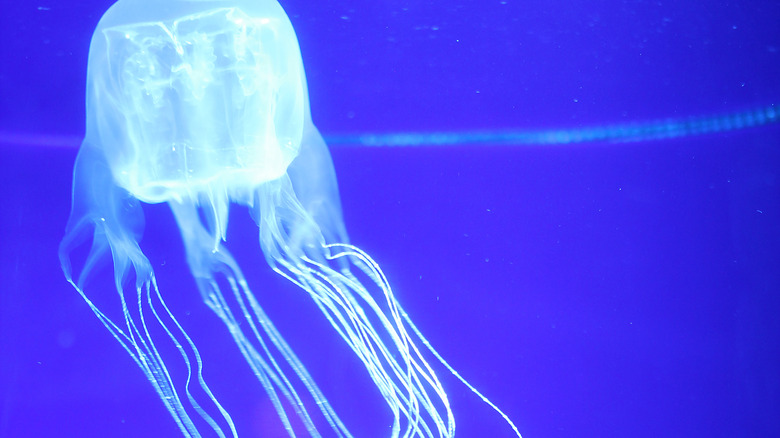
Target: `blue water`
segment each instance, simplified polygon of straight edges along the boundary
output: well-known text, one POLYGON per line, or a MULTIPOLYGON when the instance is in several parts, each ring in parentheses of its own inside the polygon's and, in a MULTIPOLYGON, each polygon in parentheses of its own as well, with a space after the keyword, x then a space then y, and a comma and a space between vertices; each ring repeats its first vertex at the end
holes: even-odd
MULTIPOLYGON (((353 242, 370 252, 384 268, 400 301, 432 342, 456 368, 511 416, 525 437, 660 436, 780 436, 780 322, 780 135, 775 106, 780 100, 780 6, 773 2, 735 2, 728 5, 630 2, 606 6, 575 2, 483 2, 438 3, 326 1, 315 4, 299 0, 283 2, 297 30, 308 75, 314 120, 331 143, 348 228, 353 242)), ((179 432, 145 378, 62 277, 56 253, 69 209, 72 164, 83 128, 86 55, 90 34, 110 1, 16 3, 3 16, 0 79, 0 179, 6 198, 0 211, 0 437, 180 436, 179 432)), ((237 208, 228 233, 245 243, 234 248, 261 300, 358 437, 386 436, 387 413, 354 361, 305 295, 270 272, 259 253, 251 220, 237 208)), ((220 324, 201 303, 188 272, 173 219, 164 206, 146 206, 147 226, 142 246, 154 264, 162 290, 177 294, 172 303, 205 342, 203 349, 219 372, 217 387, 249 435, 283 436, 269 403, 256 388, 220 324)), ((455 381, 443 375, 463 438, 512 436, 498 417, 455 381)))

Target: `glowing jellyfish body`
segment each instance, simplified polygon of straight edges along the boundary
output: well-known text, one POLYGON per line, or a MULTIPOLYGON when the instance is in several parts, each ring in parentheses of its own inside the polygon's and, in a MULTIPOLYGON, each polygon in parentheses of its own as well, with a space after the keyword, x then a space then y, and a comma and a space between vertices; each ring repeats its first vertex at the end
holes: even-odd
MULTIPOLYGON (((392 437, 453 437, 456 427, 446 394, 426 357, 435 357, 459 378, 430 346, 399 305, 378 265, 365 253, 347 243, 332 163, 324 141, 311 121, 306 83, 297 40, 289 20, 276 0, 120 0, 102 18, 92 38, 89 55, 86 135, 75 164, 72 211, 59 252, 65 275, 103 323, 145 373, 185 436, 198 436, 208 429, 220 436, 237 436, 238 428, 205 381, 199 350, 165 303, 151 266, 138 243, 144 223, 140 203, 169 203, 180 228, 189 264, 203 300, 221 319, 271 401, 291 437, 296 433, 293 423, 301 424, 312 437, 325 433, 313 418, 315 410, 334 436, 352 436, 302 364, 263 311, 225 245, 230 203, 246 205, 258 226, 260 245, 270 267, 308 293, 339 335, 359 357, 393 415, 392 437), (96 293, 85 284, 101 260, 113 260, 116 305, 123 317, 112 319, 95 304, 96 293), (91 233, 92 245, 84 262, 76 268, 70 256, 91 233), (186 379, 177 380, 167 367, 176 359, 189 370, 186 379), (155 344, 172 340, 180 355, 166 358, 155 344)), ((518 434, 508 418, 491 404, 518 434)))

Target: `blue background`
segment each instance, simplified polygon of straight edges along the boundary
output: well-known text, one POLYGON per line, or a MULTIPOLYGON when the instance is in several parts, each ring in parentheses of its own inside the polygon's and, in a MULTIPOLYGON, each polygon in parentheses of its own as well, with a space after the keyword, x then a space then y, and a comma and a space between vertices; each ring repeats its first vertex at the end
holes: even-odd
MULTIPOLYGON (((475 144, 446 147, 371 148, 337 143, 332 149, 351 241, 372 254, 385 270, 402 304, 441 353, 469 380, 506 411, 526 437, 661 436, 780 436, 780 126, 770 126, 665 140, 537 146, 475 144)), ((734 113, 779 103, 780 92, 780 4, 775 1, 718 2, 445 1, 288 1, 283 3, 297 31, 307 72, 314 121, 326 136, 361 133, 567 129, 734 113)), ((21 1, 3 4, 0 19, 0 180, 4 195, 0 216, 0 437, 178 436, 178 429, 139 370, 63 278, 55 252, 69 212, 71 167, 84 126, 84 93, 90 33, 112 1, 21 1)), ((389 417, 363 371, 303 293, 272 274, 259 253, 254 226, 243 209, 232 210, 228 241, 260 299, 357 437, 386 436, 389 417)), ((146 206, 147 228, 142 244, 173 307, 199 337, 218 391, 248 436, 284 437, 264 394, 250 376, 221 324, 198 300, 171 214, 160 205, 146 206)), ((462 437, 512 436, 500 418, 442 370, 462 437)))

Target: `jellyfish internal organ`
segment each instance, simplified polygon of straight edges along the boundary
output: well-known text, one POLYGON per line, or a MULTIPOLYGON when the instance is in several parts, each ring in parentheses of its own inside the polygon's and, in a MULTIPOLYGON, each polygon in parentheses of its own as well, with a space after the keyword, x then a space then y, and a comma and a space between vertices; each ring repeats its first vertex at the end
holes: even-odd
POLYGON ((160 290, 151 264, 139 245, 144 223, 141 202, 169 204, 183 237, 188 263, 202 299, 221 320, 274 407, 289 436, 352 436, 297 356, 267 316, 226 246, 229 204, 245 205, 259 228, 259 244, 270 267, 310 296, 332 327, 364 365, 390 412, 392 437, 453 437, 456 423, 446 394, 430 360, 444 367, 499 413, 517 436, 521 435, 506 415, 455 372, 429 344, 400 305, 379 266, 368 254, 348 243, 331 158, 324 142, 311 120, 306 83, 297 40, 289 19, 275 0, 119 0, 102 18, 91 41, 87 83, 87 130, 74 167, 72 210, 59 253, 65 275, 101 322, 141 368, 185 436, 237 436, 240 429, 206 382, 207 368, 195 343, 166 303, 166 294, 187 292, 160 290), (112 260, 115 291, 90 289, 89 280, 104 260, 112 260), (78 264, 74 251, 92 237, 87 256, 78 264), (171 371, 171 366, 187 369, 185 377, 171 371), (158 347, 173 344, 175 353, 158 347))

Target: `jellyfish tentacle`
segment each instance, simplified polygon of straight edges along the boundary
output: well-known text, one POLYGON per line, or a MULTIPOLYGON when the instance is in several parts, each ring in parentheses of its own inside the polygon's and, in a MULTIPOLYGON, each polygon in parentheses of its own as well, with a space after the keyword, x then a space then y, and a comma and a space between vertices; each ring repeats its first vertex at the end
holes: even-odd
POLYGON ((352 246, 325 245, 325 240, 318 226, 288 187, 289 181, 285 176, 265 186, 254 212, 260 231, 260 240, 263 251, 274 270, 290 280, 310 295, 336 331, 361 360, 385 399, 393 415, 392 437, 400 436, 402 423, 404 428, 403 436, 454 436, 454 420, 448 399, 436 375, 406 330, 400 309, 386 279, 379 268, 358 257, 362 252, 343 250, 352 246), (369 278, 381 296, 377 298, 350 272, 349 266, 353 266, 369 278), (334 248, 341 254, 333 254, 334 248))
POLYGON ((332 430, 340 437, 348 438, 352 436, 339 418, 305 368, 254 297, 240 269, 228 250, 222 244, 214 248, 209 231, 199 222, 194 205, 185 202, 171 202, 171 207, 182 232, 190 268, 197 281, 198 287, 205 302, 225 324, 238 347, 271 400, 274 408, 290 436, 295 436, 293 428, 282 402, 282 397, 289 403, 311 436, 319 438, 320 434, 295 385, 286 375, 279 360, 286 362, 294 371, 319 408, 332 430), (233 312, 220 286, 216 280, 217 275, 225 278, 238 308, 233 312), (234 313, 238 313, 246 320, 250 333, 245 332, 234 313))
POLYGON ((93 312, 144 373, 185 436, 197 437, 201 436, 185 408, 170 374, 148 328, 144 307, 144 303, 154 313, 155 319, 179 350, 188 372, 185 390, 188 399, 193 408, 221 438, 225 436, 219 426, 196 401, 190 390, 190 379, 193 373, 191 362, 185 349, 157 311, 153 302, 152 287, 155 295, 177 329, 185 339, 196 359, 198 366, 197 377, 201 387, 215 404, 229 427, 233 436, 237 436, 233 422, 226 410, 218 403, 202 376, 202 362, 198 351, 191 339, 175 318, 163 300, 153 275, 151 280, 136 288, 139 323, 126 304, 123 291, 119 290, 119 296, 122 303, 125 331, 98 308, 83 289, 71 280, 71 284, 87 303, 93 312))
MULTIPOLYGON (((285 429, 291 437, 295 436, 294 430, 277 390, 278 387, 283 395, 301 417, 308 431, 315 436, 320 437, 307 414, 301 414, 301 410, 297 406, 296 400, 300 398, 295 391, 289 392, 272 365, 265 359, 270 357, 260 353, 240 327, 241 325, 233 314, 221 290, 216 282, 211 281, 208 286, 211 290, 210 295, 212 300, 206 303, 224 323, 233 337, 235 342, 248 364, 266 392, 285 429)), ((233 289, 233 282, 231 281, 231 289, 233 289)), ((261 338, 258 342, 262 342, 261 338)))
MULTIPOLYGON (((449 434, 454 435, 455 428, 454 417, 451 410, 446 393, 432 368, 417 347, 407 332, 400 315, 402 310, 392 291, 390 284, 379 266, 369 255, 354 245, 339 243, 326 245, 329 250, 338 249, 328 258, 335 260, 346 258, 371 279, 380 288, 391 311, 395 325, 403 339, 406 353, 411 359, 410 346, 419 361, 409 361, 417 371, 413 378, 423 377, 435 392, 445 406, 448 423, 447 429, 449 434)), ((359 284, 358 280, 351 273, 347 276, 359 284)), ((426 397, 426 401, 430 404, 430 400, 426 397)))
MULTIPOLYGON (((175 386, 153 342, 144 318, 144 296, 150 297, 150 289, 154 276, 150 263, 139 247, 138 240, 142 233, 144 220, 139 202, 129 193, 115 184, 109 165, 100 148, 85 141, 78 154, 74 168, 73 207, 66 228, 66 234, 60 245, 59 255, 65 276, 86 302, 99 320, 130 355, 149 380, 184 434, 188 436, 200 436, 178 396, 175 386), (101 261, 105 259, 109 250, 113 261, 114 284, 121 310, 124 329, 97 307, 88 294, 86 285, 97 271, 101 261), (86 240, 92 229, 92 243, 85 260, 81 266, 74 266, 71 256, 86 240), (125 282, 135 276, 135 291, 138 304, 136 312, 132 312, 124 293, 125 282)), ((156 319, 166 331, 166 325, 158 315, 156 319)))
MULTIPOLYGON (((306 369, 267 316, 251 292, 242 276, 239 282, 243 297, 248 303, 254 317, 274 345, 293 369, 312 397, 331 427, 338 436, 346 438, 352 436, 346 427, 334 411, 330 404, 306 369)), ((242 298, 239 303, 245 315, 249 315, 248 309, 242 298)), ((250 325, 256 336, 260 336, 256 324, 250 319, 250 325)), ((286 377, 282 374, 283 379, 287 381, 286 377)))
POLYGON ((393 325, 362 285, 325 265, 308 259, 308 265, 293 265, 281 260, 277 269, 287 277, 296 277, 294 283, 309 293, 338 334, 342 337, 363 363, 394 414, 393 437, 399 436, 401 418, 405 419, 407 429, 403 436, 418 436, 418 432, 428 436, 434 436, 429 420, 423 419, 421 409, 427 413, 439 436, 453 436, 454 424, 446 397, 435 375, 422 357, 412 357, 404 343, 410 341, 408 336, 393 325), (368 308, 373 310, 374 317, 382 321, 379 326, 385 328, 384 335, 393 339, 392 343, 402 358, 400 363, 393 354, 360 304, 355 301, 356 296, 360 298, 368 308), (446 427, 435 405, 442 404, 449 419, 446 427), (433 387, 439 401, 433 402, 423 382, 433 387), (289 275, 282 268, 290 270, 289 275))
POLYGON ((506 413, 502 410, 472 385, 453 368, 438 352, 423 335, 413 322, 406 312, 402 310, 404 319, 412 329, 415 334, 425 346, 448 370, 452 374, 463 384, 485 403, 498 413, 511 428, 517 436, 519 438, 523 437, 516 426, 506 413))
MULTIPOLYGON (((159 394, 168 408, 179 420, 180 427, 193 437, 199 437, 200 435, 185 409, 176 389, 175 384, 154 342, 145 319, 143 307, 144 297, 147 297, 147 301, 151 304, 149 283, 145 283, 141 286, 136 288, 137 292, 138 313, 143 334, 139 329, 133 317, 127 309, 122 293, 122 302, 125 320, 134 345, 138 352, 142 367, 150 380, 159 390, 159 394)), ((167 331, 165 324, 157 318, 163 329, 167 331)), ((188 367, 188 380, 192 369, 188 367)))
MULTIPOLYGON (((417 420, 420 414, 417 406, 418 400, 422 399, 423 405, 437 425, 439 432, 449 436, 454 435, 454 420, 446 394, 432 369, 416 347, 406 331, 397 313, 398 304, 389 285, 381 272, 377 273, 368 269, 365 263, 354 263, 361 260, 354 257, 356 253, 352 254, 345 252, 332 254, 328 259, 337 260, 343 257, 348 259, 352 265, 357 267, 365 273, 380 289, 390 310, 391 318, 387 318, 383 315, 383 324, 388 331, 394 331, 396 338, 396 346, 402 354, 407 370, 404 382, 407 388, 413 391, 408 400, 411 407, 407 415, 414 415, 413 420, 417 420), (447 431, 443 431, 443 422, 441 417, 435 409, 428 392, 422 389, 421 377, 433 389, 444 408, 448 421, 447 431), (416 354, 416 360, 410 351, 410 345, 416 354)), ((378 313, 382 312, 369 295, 366 289, 352 273, 345 274, 352 289, 360 292, 361 297, 378 313)), ((359 251, 355 246, 340 244, 330 244, 327 249, 348 247, 359 251)), ((395 370, 397 378, 402 379, 400 368, 397 364, 395 370)))
MULTIPOLYGON (((226 410, 217 399, 206 382, 203 376, 203 362, 200 353, 195 344, 187 333, 175 317, 165 302, 161 293, 157 285, 156 278, 152 277, 152 284, 157 299, 167 315, 184 338, 191 351, 194 356, 197 367, 196 378, 200 387, 214 404, 223 418, 227 423, 233 438, 238 436, 234 422, 226 410)), ((216 422, 199 404, 190 391, 190 381, 192 377, 192 367, 191 362, 187 353, 176 337, 162 321, 162 317, 159 315, 152 302, 152 297, 150 293, 148 296, 148 304, 158 321, 174 343, 179 351, 188 370, 188 374, 185 386, 186 394, 190 403, 197 412, 221 438, 225 437, 224 433, 216 422)))
MULTIPOLYGON (((277 387, 292 405, 296 406, 297 395, 287 391, 277 373, 265 358, 272 359, 269 354, 264 355, 260 354, 244 332, 227 303, 223 293, 215 278, 217 273, 223 275, 233 288, 235 277, 235 263, 227 250, 211 241, 210 233, 200 224, 192 201, 183 200, 182 202, 171 202, 170 204, 180 228, 185 245, 189 267, 197 281, 198 288, 205 302, 225 324, 242 354, 269 397, 276 412, 291 437, 295 436, 293 428, 277 391, 277 387)), ((314 427, 305 414, 303 419, 308 430, 314 427)), ((258 337, 257 342, 263 345, 262 338, 258 337)))
MULTIPOLYGON (((401 307, 399 303, 395 302, 401 316, 411 329, 414 334, 440 363, 463 384, 479 398, 497 412, 511 428, 518 437, 522 437, 514 422, 510 419, 508 415, 472 385, 453 368, 438 352, 417 327, 407 313, 401 307)), ((341 257, 347 255, 356 257, 364 263, 362 266, 370 267, 371 272, 370 276, 375 276, 381 280, 378 281, 389 285, 379 265, 366 253, 353 245, 345 244, 329 244, 328 248, 341 248, 351 253, 343 252, 335 255, 334 257, 341 257)))

